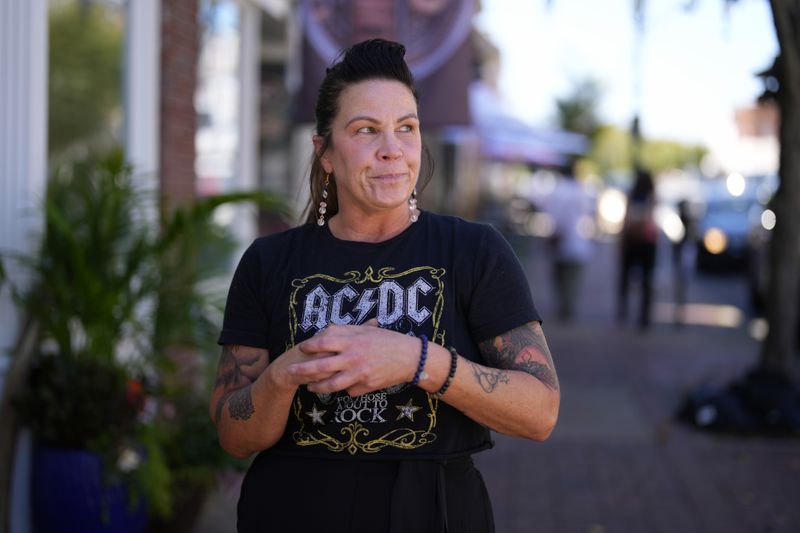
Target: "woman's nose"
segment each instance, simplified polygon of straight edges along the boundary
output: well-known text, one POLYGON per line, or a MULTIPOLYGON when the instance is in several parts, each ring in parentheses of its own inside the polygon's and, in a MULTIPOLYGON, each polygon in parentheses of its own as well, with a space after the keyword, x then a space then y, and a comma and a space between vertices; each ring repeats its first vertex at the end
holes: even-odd
POLYGON ((403 152, 402 151, 401 144, 394 134, 389 133, 383 136, 383 141, 379 149, 379 158, 387 160, 396 159, 402 156, 403 152))

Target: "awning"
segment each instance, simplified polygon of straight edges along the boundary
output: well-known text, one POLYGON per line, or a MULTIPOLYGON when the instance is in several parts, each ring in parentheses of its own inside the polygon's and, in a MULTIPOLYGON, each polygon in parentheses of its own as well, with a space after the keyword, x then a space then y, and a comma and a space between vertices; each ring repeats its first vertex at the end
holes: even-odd
POLYGON ((512 162, 532 163, 542 165, 562 165, 567 163, 571 157, 585 153, 588 147, 588 141, 583 135, 554 128, 535 127, 514 116, 505 109, 497 94, 481 82, 474 82, 470 88, 470 109, 474 126, 478 134, 482 156, 489 159, 512 162))

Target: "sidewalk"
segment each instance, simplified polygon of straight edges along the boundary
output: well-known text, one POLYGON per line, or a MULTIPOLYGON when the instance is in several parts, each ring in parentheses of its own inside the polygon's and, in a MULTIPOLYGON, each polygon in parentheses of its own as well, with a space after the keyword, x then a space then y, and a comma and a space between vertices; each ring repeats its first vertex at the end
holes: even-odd
POLYGON ((735 376, 748 365, 754 343, 707 332, 681 333, 654 331, 645 337, 598 327, 581 327, 568 330, 551 327, 547 332, 561 381, 563 400, 560 421, 550 440, 544 443, 530 443, 498 436, 496 449, 477 458, 493 498, 498 532, 711 532, 800 531, 800 507, 796 504, 800 480, 800 446, 798 441, 728 438, 701 433, 675 423, 672 415, 684 388, 708 378, 717 381, 724 375, 735 376))
MULTIPOLYGON (((558 427, 546 443, 533 443, 497 436, 497 448, 476 458, 492 494, 498 533, 533 532, 619 533, 648 532, 715 533, 800 531, 800 506, 796 505, 800 481, 800 441, 726 437, 703 433, 677 423, 673 415, 684 391, 701 383, 724 384, 739 376, 756 361, 759 346, 742 328, 720 328, 658 324, 644 334, 631 326, 619 327, 611 321, 613 254, 606 248, 588 273, 582 321, 569 328, 546 320, 550 309, 547 294, 536 299, 545 318, 545 330, 561 382, 562 406, 558 427)), ((525 263, 534 289, 548 282, 546 263, 530 255, 525 263)), ((659 299, 669 289, 661 277, 659 299)))

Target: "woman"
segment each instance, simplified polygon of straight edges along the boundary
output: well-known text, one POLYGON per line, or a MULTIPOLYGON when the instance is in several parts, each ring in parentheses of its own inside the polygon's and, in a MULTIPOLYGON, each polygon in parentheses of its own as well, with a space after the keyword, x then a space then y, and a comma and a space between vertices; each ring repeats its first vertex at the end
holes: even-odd
POLYGON ((483 481, 469 455, 492 446, 488 428, 537 440, 547 439, 556 421, 559 402, 558 381, 523 271, 506 242, 490 227, 417 210, 416 187, 423 161, 416 90, 400 44, 374 39, 349 48, 339 63, 329 68, 319 91, 310 182, 313 210, 304 226, 256 240, 243 256, 231 284, 220 341, 223 349, 210 408, 224 450, 239 458, 258 453, 244 480, 238 508, 238 531, 431 532, 493 532, 493 517, 483 481))
POLYGON ((622 323, 627 319, 628 295, 632 271, 639 268, 641 277, 641 302, 638 320, 639 328, 645 331, 650 325, 650 312, 652 297, 652 280, 656 257, 656 246, 658 231, 654 218, 655 198, 655 191, 652 177, 648 171, 638 170, 634 184, 628 194, 627 207, 623 225, 620 253, 620 271, 618 287, 618 321, 622 323))

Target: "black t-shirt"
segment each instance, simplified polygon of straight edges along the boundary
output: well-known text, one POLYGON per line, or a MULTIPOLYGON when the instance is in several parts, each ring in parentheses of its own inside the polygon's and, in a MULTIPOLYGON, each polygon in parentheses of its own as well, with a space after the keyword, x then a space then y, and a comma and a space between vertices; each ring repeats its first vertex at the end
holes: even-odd
MULTIPOLYGON (((268 349, 271 360, 331 324, 359 324, 376 317, 381 326, 409 335, 426 335, 431 342, 454 347, 463 358, 482 363, 477 344, 538 318, 521 265, 503 237, 490 226, 425 212, 401 234, 378 244, 335 239, 327 225, 308 224, 280 233, 257 239, 244 253, 230 287, 219 344, 236 344, 268 349)), ((300 387, 293 402, 284 435, 269 452, 332 458, 425 459, 468 454, 492 446, 489 431, 454 408, 411 384, 402 384, 351 399, 347 393, 317 394, 300 387)))

